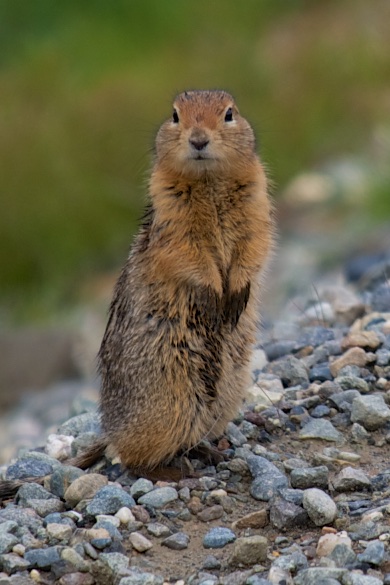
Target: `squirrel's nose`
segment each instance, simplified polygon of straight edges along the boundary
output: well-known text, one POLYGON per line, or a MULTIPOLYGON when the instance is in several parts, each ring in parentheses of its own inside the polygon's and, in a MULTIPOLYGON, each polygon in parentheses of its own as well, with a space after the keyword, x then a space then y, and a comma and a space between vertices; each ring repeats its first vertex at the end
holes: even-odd
POLYGON ((209 141, 207 138, 191 138, 189 141, 192 147, 193 146, 196 150, 200 151, 202 150, 208 145, 209 141))

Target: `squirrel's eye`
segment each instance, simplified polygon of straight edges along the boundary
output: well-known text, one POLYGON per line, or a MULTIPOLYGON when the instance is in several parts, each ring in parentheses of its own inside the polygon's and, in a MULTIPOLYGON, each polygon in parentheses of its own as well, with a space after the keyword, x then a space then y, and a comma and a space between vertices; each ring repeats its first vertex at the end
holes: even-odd
POLYGON ((231 107, 229 107, 226 112, 225 115, 225 122, 229 122, 233 121, 233 111, 231 107))
POLYGON ((174 108, 173 112, 173 116, 172 117, 173 123, 177 124, 179 121, 179 117, 177 112, 174 108))

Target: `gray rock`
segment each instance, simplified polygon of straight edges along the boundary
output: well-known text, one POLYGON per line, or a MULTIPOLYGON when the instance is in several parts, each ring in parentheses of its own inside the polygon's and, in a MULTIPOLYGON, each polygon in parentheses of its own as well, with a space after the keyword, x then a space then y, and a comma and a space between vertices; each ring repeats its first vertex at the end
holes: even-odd
POLYGON ((2 555, 11 551, 14 545, 18 543, 18 538, 12 534, 6 533, 0 533, 0 554, 2 555))
POLYGON ((4 509, 0 511, 0 522, 9 520, 17 523, 20 527, 24 527, 28 529, 31 533, 35 535, 40 528, 42 528, 43 522, 41 518, 37 515, 35 511, 31 509, 27 509, 19 508, 13 505, 9 505, 4 509))
POLYGON ((354 399, 360 396, 359 391, 354 389, 351 389, 331 395, 329 399, 335 404, 339 411, 351 413, 352 409, 352 404, 354 399))
POLYGON ((362 540, 372 540, 378 538, 381 534, 385 534, 389 532, 389 528, 387 524, 382 524, 378 522, 370 521, 363 521, 351 524, 348 530, 348 534, 353 541, 362 540))
POLYGON ((9 521, 0 522, 0 535, 6 533, 14 533, 16 532, 18 528, 18 524, 11 520, 7 520, 9 521))
POLYGON ((367 490, 371 489, 372 485, 370 480, 362 470, 357 468, 349 467, 345 467, 340 471, 334 479, 333 482, 334 489, 340 492, 346 492, 358 490, 367 490))
POLYGON ((255 574, 251 576, 245 581, 245 585, 272 585, 270 581, 269 580, 259 576, 255 574))
POLYGON ((370 388, 367 382, 361 378, 351 375, 349 376, 339 376, 335 379, 335 383, 337 383, 342 389, 346 391, 351 390, 356 390, 360 392, 358 393, 364 394, 368 393, 370 388))
POLYGON ((351 572, 350 575, 350 581, 351 585, 383 585, 383 581, 380 579, 376 577, 369 575, 365 575, 351 572))
POLYGON ((119 581, 119 585, 163 585, 164 581, 162 577, 147 572, 143 572, 139 569, 133 567, 130 572, 131 574, 124 577, 119 581))
POLYGON ((282 498, 277 497, 271 502, 270 517, 270 521, 272 525, 278 529, 287 529, 299 526, 306 526, 308 522, 308 514, 303 508, 285 500, 282 498))
POLYGON ((227 425, 226 430, 226 435, 228 439, 233 445, 237 447, 241 447, 243 445, 247 442, 247 438, 233 422, 229 422, 227 425))
POLYGON ((172 502, 178 499, 178 493, 174 488, 170 487, 163 487, 161 488, 157 488, 139 498, 138 503, 139 504, 153 508, 157 508, 158 509, 162 508, 167 504, 172 502))
POLYGON ((28 507, 32 509, 40 516, 44 518, 45 517, 52 513, 64 511, 64 503, 59 499, 54 497, 50 499, 31 499, 27 501, 28 507))
POLYGON ((58 500, 58 498, 52 494, 42 486, 36 483, 26 483, 20 487, 17 493, 16 498, 17 502, 24 507, 29 507, 29 500, 37 499, 42 500, 49 500, 51 499, 58 500))
POLYGON ((255 478, 251 485, 250 492, 255 499, 263 501, 268 501, 277 494, 280 489, 288 487, 288 478, 272 463, 262 456, 250 455, 247 458, 247 464, 252 475, 255 478))
POLYGON ((130 491, 131 496, 136 499, 136 500, 149 492, 153 490, 153 482, 147 479, 141 478, 140 478, 131 486, 130 491))
POLYGON ((324 488, 328 488, 328 478, 329 472, 327 466, 319 466, 317 467, 292 469, 290 476, 291 486, 294 488, 305 489, 313 487, 324 488))
POLYGON ((282 488, 284 489, 279 490, 279 494, 283 499, 296 505, 297 506, 302 506, 303 498, 303 490, 287 488, 282 488))
POLYGON ((388 283, 384 282, 377 287, 373 292, 371 300, 371 306, 374 311, 382 312, 386 312, 390 311, 390 288, 388 283))
POLYGON ((168 527, 163 524, 159 523, 151 523, 147 525, 147 532, 153 536, 158 537, 166 537, 171 535, 171 531, 168 527))
POLYGON ((182 550, 188 548, 188 546, 190 539, 188 535, 182 532, 178 532, 164 539, 161 544, 166 547, 175 550, 182 550))
POLYGON ((321 418, 329 415, 330 411, 329 407, 324 404, 320 404, 313 409, 310 414, 312 418, 321 418))
POLYGON ((217 527, 212 529, 204 535, 203 543, 204 548, 222 548, 236 539, 235 533, 229 529, 224 527, 217 527))
POLYGON ((343 439, 343 435, 337 431, 330 421, 325 419, 309 419, 308 421, 300 431, 299 436, 300 439, 320 439, 332 442, 341 442, 343 439))
POLYGON ((377 566, 381 565, 384 559, 385 551, 384 543, 380 540, 376 540, 369 543, 366 548, 364 552, 358 555, 358 560, 361 562, 366 562, 372 565, 377 566))
POLYGON ((316 585, 326 579, 332 579, 338 581, 339 583, 343 581, 350 572, 346 569, 341 568, 325 567, 312 567, 310 568, 304 569, 297 574, 294 579, 294 585, 316 585))
POLYGON ((290 355, 289 356, 282 358, 268 364, 264 369, 265 372, 273 374, 279 377, 285 386, 290 387, 305 384, 309 382, 308 370, 302 361, 290 355))
POLYGON ((125 506, 131 509, 135 504, 135 500, 120 487, 108 485, 98 490, 86 509, 88 514, 95 516, 101 514, 115 514, 120 508, 125 506))
POLYGON ((98 415, 94 413, 85 413, 76 416, 68 420, 59 427, 58 434, 77 437, 81 434, 89 432, 100 434, 101 432, 100 420, 98 415))
POLYGON ((39 461, 32 459, 21 459, 16 462, 8 467, 6 474, 6 478, 11 480, 16 479, 23 479, 31 477, 40 477, 45 476, 51 474, 53 470, 53 466, 43 461, 39 461))
MULTIPOLYGON (((24 571, 30 567, 30 563, 19 555, 14 553, 10 553, 6 554, 0 554, 0 566, 8 575, 12 575, 15 573, 24 571)), ((14 581, 15 585, 18 584, 14 581)), ((0 578, 0 584, 2 581, 0 578)))
POLYGON ((373 394, 371 395, 359 396, 355 398, 352 404, 351 420, 361 424, 368 430, 375 430, 381 428, 386 422, 390 420, 390 410, 381 394, 373 394))
POLYGON ((376 361, 376 365, 379 366, 388 366, 390 363, 390 351, 386 349, 380 349, 376 351, 377 360, 376 361))
POLYGON ((211 555, 207 555, 204 560, 203 563, 202 568, 208 570, 219 570, 221 567, 221 563, 215 556, 211 555))
POLYGON ((290 554, 283 554, 279 557, 274 560, 272 564, 273 567, 278 567, 282 569, 287 572, 295 574, 299 571, 308 568, 308 562, 306 556, 300 552, 296 551, 290 554))
POLYGON ((43 549, 34 549, 30 550, 25 553, 25 560, 29 562, 31 568, 35 568, 48 569, 54 563, 60 561, 59 550, 57 546, 53 546, 43 549))
POLYGON ((113 574, 117 575, 121 574, 124 570, 128 568, 129 564, 129 559, 125 554, 118 553, 112 552, 114 553, 101 553, 99 557, 110 569, 113 574))
POLYGON ((335 562, 336 566, 342 568, 347 566, 352 566, 356 561, 356 555, 352 549, 348 545, 344 543, 336 544, 336 545, 328 556, 331 559, 335 562))
POLYGON ((253 536, 239 538, 235 541, 233 551, 228 564, 235 566, 251 566, 255 564, 264 562, 267 558, 268 539, 262 536, 257 535, 253 536))
POLYGON ((363 426, 358 423, 353 423, 351 430, 351 437, 354 442, 359 444, 364 443, 369 439, 370 435, 370 434, 363 426))
POLYGON ((316 488, 312 488, 304 491, 303 498, 303 506, 310 518, 316 526, 323 526, 331 523, 335 520, 337 513, 337 507, 331 497, 321 490, 316 488))
POLYGON ((84 475, 84 471, 76 467, 67 465, 63 465, 55 469, 50 478, 50 491, 55 495, 63 499, 65 492, 71 483, 80 476, 84 475))

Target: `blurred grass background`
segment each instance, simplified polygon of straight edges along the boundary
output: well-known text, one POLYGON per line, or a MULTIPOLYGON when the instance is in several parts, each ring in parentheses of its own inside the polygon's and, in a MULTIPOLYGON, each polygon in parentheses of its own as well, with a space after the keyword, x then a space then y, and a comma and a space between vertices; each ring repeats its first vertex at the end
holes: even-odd
POLYGON ((372 178, 361 212, 379 220, 390 216, 390 173, 389 169, 390 133, 390 3, 386 0, 200 0, 196 2, 149 0, 117 0, 51 1, 0 0, 0 320, 2 324, 46 321, 55 313, 78 302, 84 285, 96 275, 115 269, 123 263, 144 202, 145 179, 149 166, 154 134, 162 120, 171 114, 171 100, 177 91, 194 88, 222 88, 233 92, 241 110, 256 128, 262 153, 275 186, 275 197, 295 175, 350 155, 360 159, 372 178))

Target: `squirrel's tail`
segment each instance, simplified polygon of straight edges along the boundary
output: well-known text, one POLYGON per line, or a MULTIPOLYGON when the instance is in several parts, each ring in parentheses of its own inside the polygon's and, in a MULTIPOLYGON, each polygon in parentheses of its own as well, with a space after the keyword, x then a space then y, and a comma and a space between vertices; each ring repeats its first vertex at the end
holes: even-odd
MULTIPOLYGON (((96 462, 99 458, 103 456, 107 446, 107 441, 103 439, 99 439, 93 443, 90 447, 75 457, 66 461, 62 462, 67 465, 71 465, 82 469, 86 469, 96 462)), ((42 485, 46 476, 42 476, 40 477, 31 477, 22 479, 10 480, 0 480, 0 500, 10 498, 15 495, 19 488, 26 483, 37 483, 42 485)))

